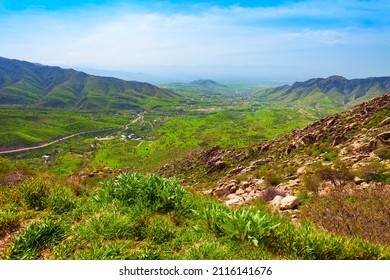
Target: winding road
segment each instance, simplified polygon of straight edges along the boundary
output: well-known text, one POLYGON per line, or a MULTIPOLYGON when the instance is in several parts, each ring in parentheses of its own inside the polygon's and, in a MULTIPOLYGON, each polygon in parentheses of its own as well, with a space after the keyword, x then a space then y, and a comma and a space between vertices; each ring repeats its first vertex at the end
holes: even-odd
MULTIPOLYGON (((20 152, 24 151, 28 151, 32 150, 46 147, 52 145, 61 141, 69 139, 74 137, 77 136, 93 132, 101 131, 101 132, 113 129, 114 128, 108 128, 106 129, 100 129, 82 132, 77 133, 70 135, 64 137, 51 142, 46 143, 31 147, 22 148, 11 150, 4 151, 0 151, 0 155, 3 154, 8 154, 20 152)), ((141 120, 143 120, 144 114, 146 112, 144 112, 140 114, 130 123, 125 125, 125 128, 119 131, 119 133, 120 133, 128 129, 128 126, 137 122, 141 120)))
POLYGON ((76 136, 99 131, 105 131, 110 130, 113 128, 108 128, 106 129, 93 130, 89 131, 81 132, 70 135, 64 137, 51 142, 46 143, 31 147, 17 149, 5 151, 0 151, 0 154, 6 154, 15 153, 19 152, 32 150, 41 148, 49 146, 59 142, 65 140, 72 138, 76 136))

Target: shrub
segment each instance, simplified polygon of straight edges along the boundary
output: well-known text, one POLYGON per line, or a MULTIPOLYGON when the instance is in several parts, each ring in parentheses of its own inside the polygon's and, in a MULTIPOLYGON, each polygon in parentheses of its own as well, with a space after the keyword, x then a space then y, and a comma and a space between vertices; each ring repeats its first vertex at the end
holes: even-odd
POLYGON ((157 175, 153 175, 149 177, 143 176, 139 174, 122 174, 117 177, 106 181, 102 183, 102 188, 94 198, 98 201, 109 202, 116 200, 127 205, 140 208, 140 209, 147 208, 155 212, 161 212, 161 213, 173 211, 187 211, 185 203, 185 197, 186 193, 184 189, 177 180, 173 180, 165 179, 157 175))
POLYGON ((378 162, 373 162, 367 165, 363 166, 361 166, 358 170, 358 176, 359 176, 368 181, 375 181, 379 182, 382 181, 386 181, 388 178, 386 174, 384 174, 386 170, 385 166, 382 163, 378 162))
POLYGON ((276 170, 269 170, 264 173, 264 178, 266 182, 267 186, 275 186, 281 183, 283 179, 280 171, 276 170))
POLYGON ((388 147, 383 147, 376 149, 374 152, 376 155, 382 159, 387 160, 385 159, 390 159, 390 148, 388 147))
POLYGON ((47 206, 51 209, 57 214, 62 214, 67 212, 74 208, 75 204, 74 201, 75 197, 73 193, 67 188, 60 186, 59 186, 48 196, 47 201, 47 206))
POLYGON ((317 174, 313 174, 307 173, 302 175, 301 182, 302 182, 299 189, 300 194, 301 194, 304 196, 306 196, 310 194, 311 193, 317 195, 318 193, 319 187, 321 183, 321 179, 317 174))
POLYGON ((390 222, 389 218, 390 214, 390 208, 385 206, 390 199, 390 188, 376 186, 361 190, 355 190, 352 194, 346 190, 335 190, 327 196, 318 197, 314 203, 308 203, 301 208, 301 218, 309 220, 331 232, 348 237, 356 237, 382 244, 390 244, 390 222))
POLYGON ((46 182, 40 179, 31 179, 24 182, 23 183, 23 191, 22 198, 29 208, 37 210, 42 210, 46 208, 47 206, 47 198, 49 194, 49 190, 48 186, 46 182))
POLYGON ((268 214, 264 214, 259 211, 253 209, 247 208, 232 210, 213 204, 212 204, 200 211, 200 215, 205 220, 208 227, 215 232, 220 235, 239 240, 249 240, 257 246, 260 241, 271 234, 271 233, 279 224, 274 221, 268 214))

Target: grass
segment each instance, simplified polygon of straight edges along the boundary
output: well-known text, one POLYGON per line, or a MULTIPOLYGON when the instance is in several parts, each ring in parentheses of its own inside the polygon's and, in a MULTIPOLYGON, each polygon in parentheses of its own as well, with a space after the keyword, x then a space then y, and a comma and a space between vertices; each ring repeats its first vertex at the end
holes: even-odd
POLYGON ((10 240, 0 255, 1 259, 201 259, 390 259, 390 252, 388 247, 365 241, 357 237, 345 237, 319 229, 308 223, 301 226, 295 226, 283 218, 269 213, 264 204, 234 209, 229 209, 212 199, 186 190, 175 180, 163 178, 157 175, 147 176, 136 174, 123 174, 90 186, 88 191, 74 193, 77 190, 60 183, 56 177, 30 179, 22 183, 7 186, 0 189, 2 210, 6 217, 1 219, 1 228, 6 232, 15 227, 19 227, 16 237, 10 240), (41 188, 41 196, 31 195, 41 188), (25 190, 31 190, 27 200, 25 190))

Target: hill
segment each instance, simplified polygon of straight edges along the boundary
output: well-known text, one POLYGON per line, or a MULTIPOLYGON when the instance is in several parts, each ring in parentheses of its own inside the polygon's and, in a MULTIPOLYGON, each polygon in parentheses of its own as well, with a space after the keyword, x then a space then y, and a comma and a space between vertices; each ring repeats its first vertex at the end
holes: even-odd
POLYGON ((70 69, 65 69, 17 60, 13 60, 0 57, 0 104, 17 104, 57 108, 92 109, 140 109, 171 103, 184 98, 182 96, 170 90, 162 89, 150 84, 133 81, 126 81, 114 78, 94 76, 81 72, 70 69))
POLYGON ((388 216, 390 212, 384 209, 382 203, 390 198, 390 92, 368 102, 358 105, 346 112, 328 116, 307 126, 272 140, 265 140, 256 145, 243 148, 223 149, 217 146, 210 149, 197 151, 178 161, 164 166, 159 172, 165 176, 175 176, 181 178, 185 184, 222 200, 229 206, 237 206, 252 203, 260 198, 273 202, 278 210, 291 209, 282 213, 295 221, 308 219, 312 222, 332 232, 349 236, 359 236, 365 239, 387 244, 390 240, 388 216), (281 197, 298 198, 290 208, 282 208, 280 201, 274 201, 277 196, 281 197), (303 200, 303 205, 293 212, 303 200))
POLYGON ((367 101, 375 97, 390 91, 390 77, 375 77, 363 79, 353 79, 349 80, 340 76, 332 76, 325 79, 323 78, 317 78, 302 82, 297 82, 292 85, 286 85, 270 89, 266 89, 259 91, 256 95, 260 100, 273 102, 278 101, 312 106, 325 107, 332 107, 336 106, 341 107, 345 106, 350 107, 361 102, 367 101))

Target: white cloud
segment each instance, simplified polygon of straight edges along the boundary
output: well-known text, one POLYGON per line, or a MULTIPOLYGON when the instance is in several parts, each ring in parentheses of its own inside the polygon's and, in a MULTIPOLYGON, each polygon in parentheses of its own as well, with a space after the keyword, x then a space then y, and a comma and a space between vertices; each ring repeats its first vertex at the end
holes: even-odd
MULTIPOLYGON (((385 14, 390 11, 388 2, 342 1, 335 2, 319 1, 309 1, 285 6, 266 8, 244 8, 236 6, 224 9, 213 7, 196 13, 147 11, 129 6, 119 6, 106 9, 98 8, 86 11, 74 11, 70 13, 27 12, 22 14, 0 18, 0 54, 7 57, 24 59, 48 64, 93 66, 102 68, 125 69, 130 65, 186 65, 219 64, 244 65, 253 64, 273 64, 289 66, 296 65, 313 67, 313 58, 317 59, 317 67, 321 68, 321 64, 331 66, 332 57, 338 57, 340 63, 348 64, 356 55, 368 54, 371 49, 376 51, 367 60, 382 54, 382 61, 389 61, 389 54, 383 50, 390 46, 385 38, 390 38, 390 28, 382 23, 387 21, 385 14)), ((359 58, 364 61, 364 57, 359 58)))

